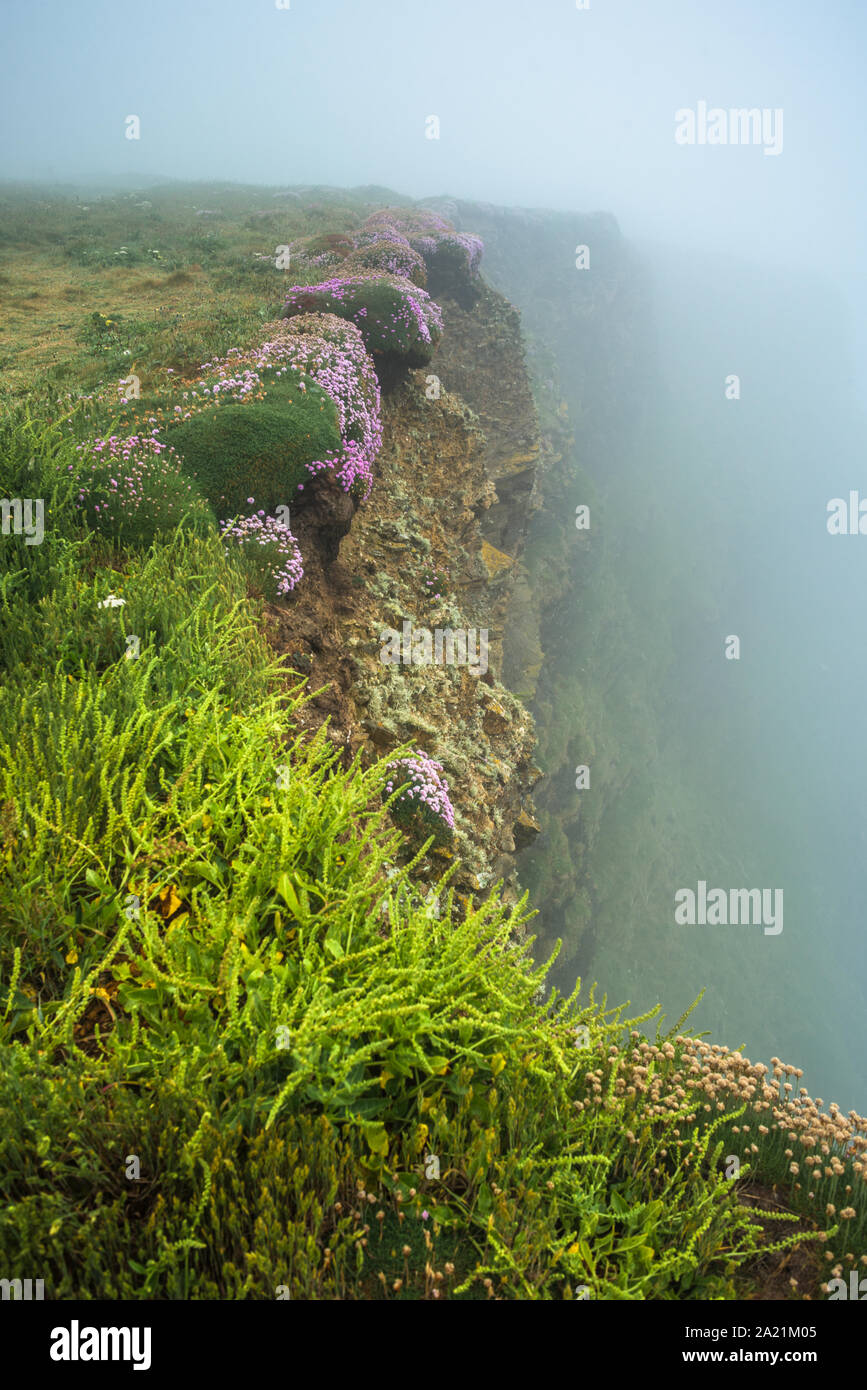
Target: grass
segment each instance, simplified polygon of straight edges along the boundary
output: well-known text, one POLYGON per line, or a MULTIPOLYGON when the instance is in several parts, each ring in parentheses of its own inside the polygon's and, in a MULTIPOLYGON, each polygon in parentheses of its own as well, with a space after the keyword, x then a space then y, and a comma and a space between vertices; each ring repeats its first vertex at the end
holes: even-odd
POLYGON ((88 390, 109 376, 137 372, 146 383, 150 371, 170 367, 182 374, 194 373, 202 362, 246 341, 260 324, 278 318, 287 286, 305 279, 302 273, 275 269, 274 249, 298 237, 358 226, 371 207, 360 197, 322 193, 304 199, 275 199, 272 190, 200 186, 155 189, 133 194, 60 196, 8 185, 0 188, 0 370, 5 394, 21 398, 37 380, 88 390), (93 334, 93 315, 100 313, 116 321, 113 333, 93 334), (198 218, 197 209, 223 209, 218 219, 198 218))

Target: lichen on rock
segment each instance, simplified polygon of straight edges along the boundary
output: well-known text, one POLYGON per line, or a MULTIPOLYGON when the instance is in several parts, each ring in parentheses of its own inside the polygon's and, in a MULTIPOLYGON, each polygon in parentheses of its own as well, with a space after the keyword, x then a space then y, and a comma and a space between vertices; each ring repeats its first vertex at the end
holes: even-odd
MULTIPOLYGON (((328 718, 332 735, 350 759, 358 751, 369 760, 406 746, 441 765, 450 790, 455 822, 448 852, 460 892, 482 895, 502 879, 506 902, 520 897, 514 857, 538 832, 530 793, 540 774, 534 763, 535 733, 531 715, 501 681, 504 630, 509 624, 536 457, 538 428, 525 370, 519 318, 502 297, 481 284, 472 307, 447 294, 437 307, 443 327, 437 355, 437 391, 425 370, 412 369, 382 397, 382 439, 369 496, 353 514, 331 555, 317 554, 318 534, 299 525, 306 570, 317 577, 294 594, 290 611, 272 610, 272 636, 278 647, 298 651, 297 633, 309 633, 309 689, 327 688, 306 707, 311 728, 328 718), (505 379, 512 394, 507 408, 496 400, 505 379), (503 499, 498 493, 499 477, 507 478, 503 499)), ((360 234, 373 246, 389 243, 393 221, 370 218, 360 234)), ((436 845, 415 872, 433 882, 442 871, 443 844, 436 845)), ((306 322, 300 312, 312 287, 297 287, 286 328, 306 322)), ((418 236, 431 225, 428 217, 396 228, 418 236)), ((359 304, 341 290, 340 313, 359 304)))

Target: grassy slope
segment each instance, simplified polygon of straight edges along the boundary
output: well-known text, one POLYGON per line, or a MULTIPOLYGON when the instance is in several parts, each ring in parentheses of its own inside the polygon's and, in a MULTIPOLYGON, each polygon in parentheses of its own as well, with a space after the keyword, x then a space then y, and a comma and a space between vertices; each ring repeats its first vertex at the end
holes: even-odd
POLYGON ((277 246, 315 232, 356 226, 371 208, 359 196, 314 192, 303 200, 274 198, 272 190, 195 186, 125 195, 48 197, 0 187, 0 364, 5 390, 23 395, 39 375, 84 390, 111 376, 137 371, 146 384, 148 372, 163 367, 194 370, 209 356, 220 355, 274 316, 286 289, 298 279, 294 271, 276 269, 273 257, 277 246), (94 313, 114 320, 114 332, 93 328, 94 313), (219 210, 219 217, 198 217, 197 210, 219 210))

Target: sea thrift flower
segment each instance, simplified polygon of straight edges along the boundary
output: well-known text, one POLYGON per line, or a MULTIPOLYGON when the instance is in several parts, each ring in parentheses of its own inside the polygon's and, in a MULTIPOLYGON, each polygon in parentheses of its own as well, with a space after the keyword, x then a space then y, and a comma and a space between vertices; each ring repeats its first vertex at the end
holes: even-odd
POLYGON ((97 438, 77 446, 80 457, 77 473, 79 489, 75 504, 81 513, 102 533, 146 540, 161 530, 174 528, 185 514, 191 512, 200 517, 207 515, 207 509, 190 479, 184 476, 177 453, 153 435, 137 435, 126 437, 97 438))
POLYGON ((286 298, 284 318, 307 312, 335 313, 358 324, 362 329, 366 346, 373 352, 390 352, 409 357, 415 354, 425 361, 429 359, 429 350, 439 338, 442 330, 442 310, 422 288, 396 275, 362 271, 357 273, 339 275, 315 285, 293 286, 286 298))
POLYGON ((383 242, 408 248, 410 244, 409 240, 392 224, 388 223, 380 226, 370 226, 366 223, 364 228, 353 236, 353 244, 356 249, 362 249, 383 242))
POLYGON ((344 270, 347 274, 366 270, 375 271, 402 277, 421 287, 426 284, 426 271, 424 258, 418 250, 411 247, 404 236, 392 241, 374 232, 375 240, 369 244, 358 248, 344 261, 344 270))
POLYGON ((268 399, 269 390, 289 378, 304 395, 312 382, 335 403, 342 447, 304 465, 313 478, 327 471, 333 473, 342 489, 368 496, 373 478, 373 464, 381 445, 380 393, 377 375, 358 328, 333 314, 310 314, 266 325, 267 340, 241 353, 235 349, 223 359, 203 364, 201 380, 189 393, 185 419, 226 402, 247 404, 268 399))
POLYGON ((313 477, 331 471, 344 491, 357 490, 364 499, 368 496, 373 482, 373 465, 382 443, 380 388, 376 372, 359 329, 332 314, 307 314, 265 326, 270 338, 257 350, 256 366, 272 365, 280 373, 304 374, 331 397, 336 407, 342 446, 340 450, 305 465, 313 477))
POLYGON ((473 234, 457 232, 452 224, 440 215, 426 208, 406 209, 391 208, 379 211, 367 219, 355 239, 356 245, 370 244, 362 241, 362 237, 374 237, 378 234, 393 237, 396 233, 406 238, 411 248, 421 254, 430 269, 452 269, 458 271, 462 278, 472 278, 477 275, 484 248, 482 240, 473 234))
POLYGON ((223 539, 254 550, 257 567, 265 581, 265 589, 274 597, 282 597, 293 591, 303 576, 302 556, 296 540, 287 526, 274 517, 265 515, 264 509, 249 516, 231 519, 220 522, 223 539))
POLYGON ((389 762, 387 769, 389 776, 384 788, 384 795, 389 796, 399 787, 404 786, 392 809, 395 818, 409 825, 417 815, 425 828, 439 837, 448 837, 455 829, 454 809, 449 797, 448 784, 442 776, 442 765, 429 757, 424 751, 419 749, 413 755, 389 762))

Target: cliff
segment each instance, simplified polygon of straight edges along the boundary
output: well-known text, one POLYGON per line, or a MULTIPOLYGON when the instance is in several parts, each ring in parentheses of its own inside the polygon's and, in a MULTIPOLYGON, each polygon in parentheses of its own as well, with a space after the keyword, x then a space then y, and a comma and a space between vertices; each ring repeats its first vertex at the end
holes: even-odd
MULTIPOLYGON (((203 339, 155 335, 141 364, 141 398, 117 400, 138 336, 103 304, 89 303, 89 361, 76 398, 33 393, 0 420, 0 466, 6 498, 44 498, 43 544, 16 532, 0 550, 0 829, 0 1097, 4 1183, 0 1262, 13 1280, 38 1275, 55 1299, 718 1299, 806 1296, 854 1262, 863 1241, 867 1122, 809 1098, 798 1069, 772 1057, 773 1070, 659 1021, 659 1007, 634 1018, 578 989, 558 998, 525 939, 532 909, 580 955, 593 919, 597 841, 608 849, 611 876, 629 885, 630 855, 600 821, 653 750, 652 703, 669 651, 659 622, 642 650, 642 623, 660 595, 620 581, 643 528, 604 525, 637 466, 651 332, 642 278, 611 220, 446 203, 451 221, 407 204, 378 211, 386 191, 308 192, 265 207, 266 193, 236 192, 235 242, 202 268, 203 239, 174 207, 174 264, 155 294, 238 295, 245 317, 204 324, 203 339), (575 763, 591 763, 597 795, 568 802, 575 763), (291 246, 292 278, 275 281, 271 235, 291 246), (418 750, 407 782, 395 778, 394 749, 418 750), (599 273, 585 278, 574 262, 584 243, 599 273), (577 505, 590 505, 590 528, 575 529, 577 505), (490 284, 478 277, 482 232, 490 284)), ((640 902, 619 923, 614 950, 647 925, 640 902)))
POLYGON ((515 855, 532 841, 538 830, 531 794, 540 774, 533 761, 535 737, 533 719, 503 681, 504 651, 510 649, 517 574, 533 506, 540 451, 539 427, 524 356, 519 315, 503 296, 480 282, 469 295, 436 291, 443 313, 443 336, 434 360, 383 392, 383 444, 371 493, 358 509, 344 496, 319 488, 302 507, 293 507, 292 525, 304 555, 305 577, 291 605, 269 605, 269 638, 308 679, 313 696, 301 719, 312 729, 328 720, 328 735, 343 751, 346 765, 359 750, 367 762, 409 741, 441 763, 452 789, 456 820, 453 846, 434 850, 419 876, 434 879, 453 858, 461 861, 454 882, 462 893, 483 891, 502 879, 506 902, 519 896, 515 855), (472 663, 388 664, 382 660, 385 632, 403 633, 407 622, 413 632, 467 632, 472 663))
POLYGON ((514 570, 503 666, 504 678, 529 706, 537 727, 537 761, 544 774, 535 794, 542 836, 527 847, 518 867, 538 914, 533 926, 547 949, 562 940, 561 964, 583 974, 590 954, 597 888, 593 859, 603 821, 655 742, 651 706, 667 653, 663 643, 643 662, 639 684, 630 684, 635 651, 643 644, 622 583, 623 555, 616 547, 633 544, 617 514, 605 525, 607 499, 628 483, 630 445, 639 440, 658 385, 654 363, 655 328, 647 273, 611 215, 513 208, 445 198, 426 203, 461 228, 470 228, 485 241, 484 276, 519 310, 527 364, 539 425, 539 451, 522 549, 514 570), (575 790, 576 768, 590 766, 594 795, 582 797, 575 790), (590 508, 589 527, 576 530, 576 507, 590 508))

